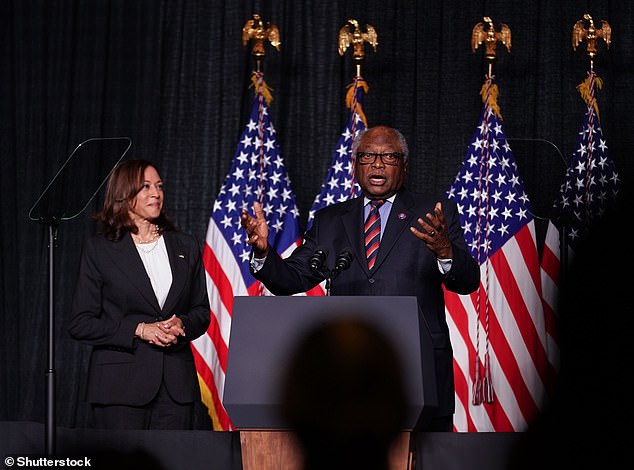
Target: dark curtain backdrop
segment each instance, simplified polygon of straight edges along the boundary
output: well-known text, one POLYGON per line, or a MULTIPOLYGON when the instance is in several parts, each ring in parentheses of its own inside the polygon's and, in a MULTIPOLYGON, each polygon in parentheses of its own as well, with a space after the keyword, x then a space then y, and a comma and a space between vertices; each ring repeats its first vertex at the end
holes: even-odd
MULTIPOLYGON (((272 115, 303 222, 323 180, 348 112, 344 104, 346 86, 355 75, 350 50, 341 58, 337 51, 337 33, 349 17, 375 26, 380 40, 376 54, 368 46, 363 75, 370 87, 364 107, 370 125, 385 123, 401 128, 411 145, 409 186, 445 192, 463 159, 481 112, 480 90, 486 70, 481 49, 471 53, 471 28, 486 15, 512 29, 511 54, 500 45, 494 67, 504 125, 537 215, 545 218, 574 147, 585 106, 576 88, 589 70, 584 43, 575 53, 571 45, 572 25, 587 12, 612 24, 613 42, 608 51, 603 42, 594 68, 605 84, 598 97, 604 135, 626 185, 632 171, 634 151, 634 15, 631 1, 527 0, 394 1, 389 0, 304 1, 188 0, 1 0, 0 5, 0 149, 1 254, 0 283, 0 358, 0 420, 44 420, 49 284, 48 226, 29 220, 29 209, 78 143, 93 137, 129 136, 133 143, 128 156, 155 160, 166 182, 166 209, 179 226, 203 241, 212 205, 229 168, 238 139, 246 123, 253 91, 248 88, 254 60, 241 43, 241 29, 255 11, 281 28, 281 52, 269 48, 264 63, 265 80, 273 89, 272 115)), ((101 202, 101 191, 78 218, 59 224, 54 254, 55 367, 57 424, 71 427, 89 424, 83 398, 88 348, 69 338, 66 328, 82 240, 95 229, 91 217, 101 202)), ((72 183, 77 194, 90 193, 96 183, 91 175, 78 175, 72 183)), ((538 233, 543 233, 544 221, 538 220, 538 233)))

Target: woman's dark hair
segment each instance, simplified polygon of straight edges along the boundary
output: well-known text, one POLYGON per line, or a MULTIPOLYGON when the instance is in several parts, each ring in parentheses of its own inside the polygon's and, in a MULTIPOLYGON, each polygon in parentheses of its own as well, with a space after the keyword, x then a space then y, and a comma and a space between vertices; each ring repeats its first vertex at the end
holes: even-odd
MULTIPOLYGON (((138 229, 130 216, 131 203, 143 187, 145 169, 152 166, 160 174, 157 166, 148 160, 134 159, 121 162, 108 178, 103 206, 100 212, 95 215, 98 222, 98 232, 104 234, 108 239, 119 240, 128 232, 137 233, 138 229)), ((176 230, 162 208, 160 215, 153 221, 159 228, 159 234, 167 230, 176 230)))

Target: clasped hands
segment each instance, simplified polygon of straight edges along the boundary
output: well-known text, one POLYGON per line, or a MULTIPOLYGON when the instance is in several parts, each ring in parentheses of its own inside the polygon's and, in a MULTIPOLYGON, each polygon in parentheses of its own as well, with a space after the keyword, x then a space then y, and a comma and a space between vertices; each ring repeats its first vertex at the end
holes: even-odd
POLYGON ((177 344, 179 336, 185 337, 185 328, 182 320, 173 314, 169 319, 150 323, 139 323, 134 334, 142 340, 159 347, 166 347, 177 344))

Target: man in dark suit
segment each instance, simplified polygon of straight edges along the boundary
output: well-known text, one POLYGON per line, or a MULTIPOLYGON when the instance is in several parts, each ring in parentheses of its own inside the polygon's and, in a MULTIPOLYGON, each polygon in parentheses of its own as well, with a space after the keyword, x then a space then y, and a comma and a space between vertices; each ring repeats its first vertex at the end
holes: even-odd
POLYGON ((403 186, 408 164, 408 147, 405 139, 398 130, 383 125, 360 132, 356 137, 352 148, 356 178, 363 192, 363 196, 326 207, 316 213, 312 226, 306 233, 302 244, 286 260, 269 250, 268 229, 260 203, 254 203, 254 217, 243 210, 241 222, 246 231, 253 250, 251 265, 252 274, 275 295, 287 295, 307 291, 325 279, 319 269, 311 269, 317 251, 327 253, 324 266, 334 266, 338 255, 349 250, 353 255, 352 263, 332 280, 331 295, 415 296, 418 301, 421 328, 429 328, 434 348, 438 403, 434 418, 422 428, 428 431, 452 431, 454 404, 453 354, 445 312, 443 287, 458 294, 469 294, 478 288, 480 277, 479 267, 467 250, 455 203, 448 200, 439 202, 434 198, 408 191, 403 186), (373 235, 368 218, 372 205, 378 203, 380 226, 373 235), (380 243, 372 240, 380 229, 380 243))

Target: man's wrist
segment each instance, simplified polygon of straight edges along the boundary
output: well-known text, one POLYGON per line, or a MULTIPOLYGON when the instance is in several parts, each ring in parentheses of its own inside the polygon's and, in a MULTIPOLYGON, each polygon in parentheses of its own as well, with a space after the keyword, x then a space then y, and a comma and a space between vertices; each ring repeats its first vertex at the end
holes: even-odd
POLYGON ((262 258, 260 258, 255 255, 255 251, 253 251, 251 256, 250 263, 250 268, 253 273, 255 273, 260 270, 263 266, 266 260, 266 255, 262 258))
POLYGON ((254 258, 259 259, 265 259, 268 253, 268 244, 267 246, 264 250, 260 250, 254 247, 253 252, 254 258))

